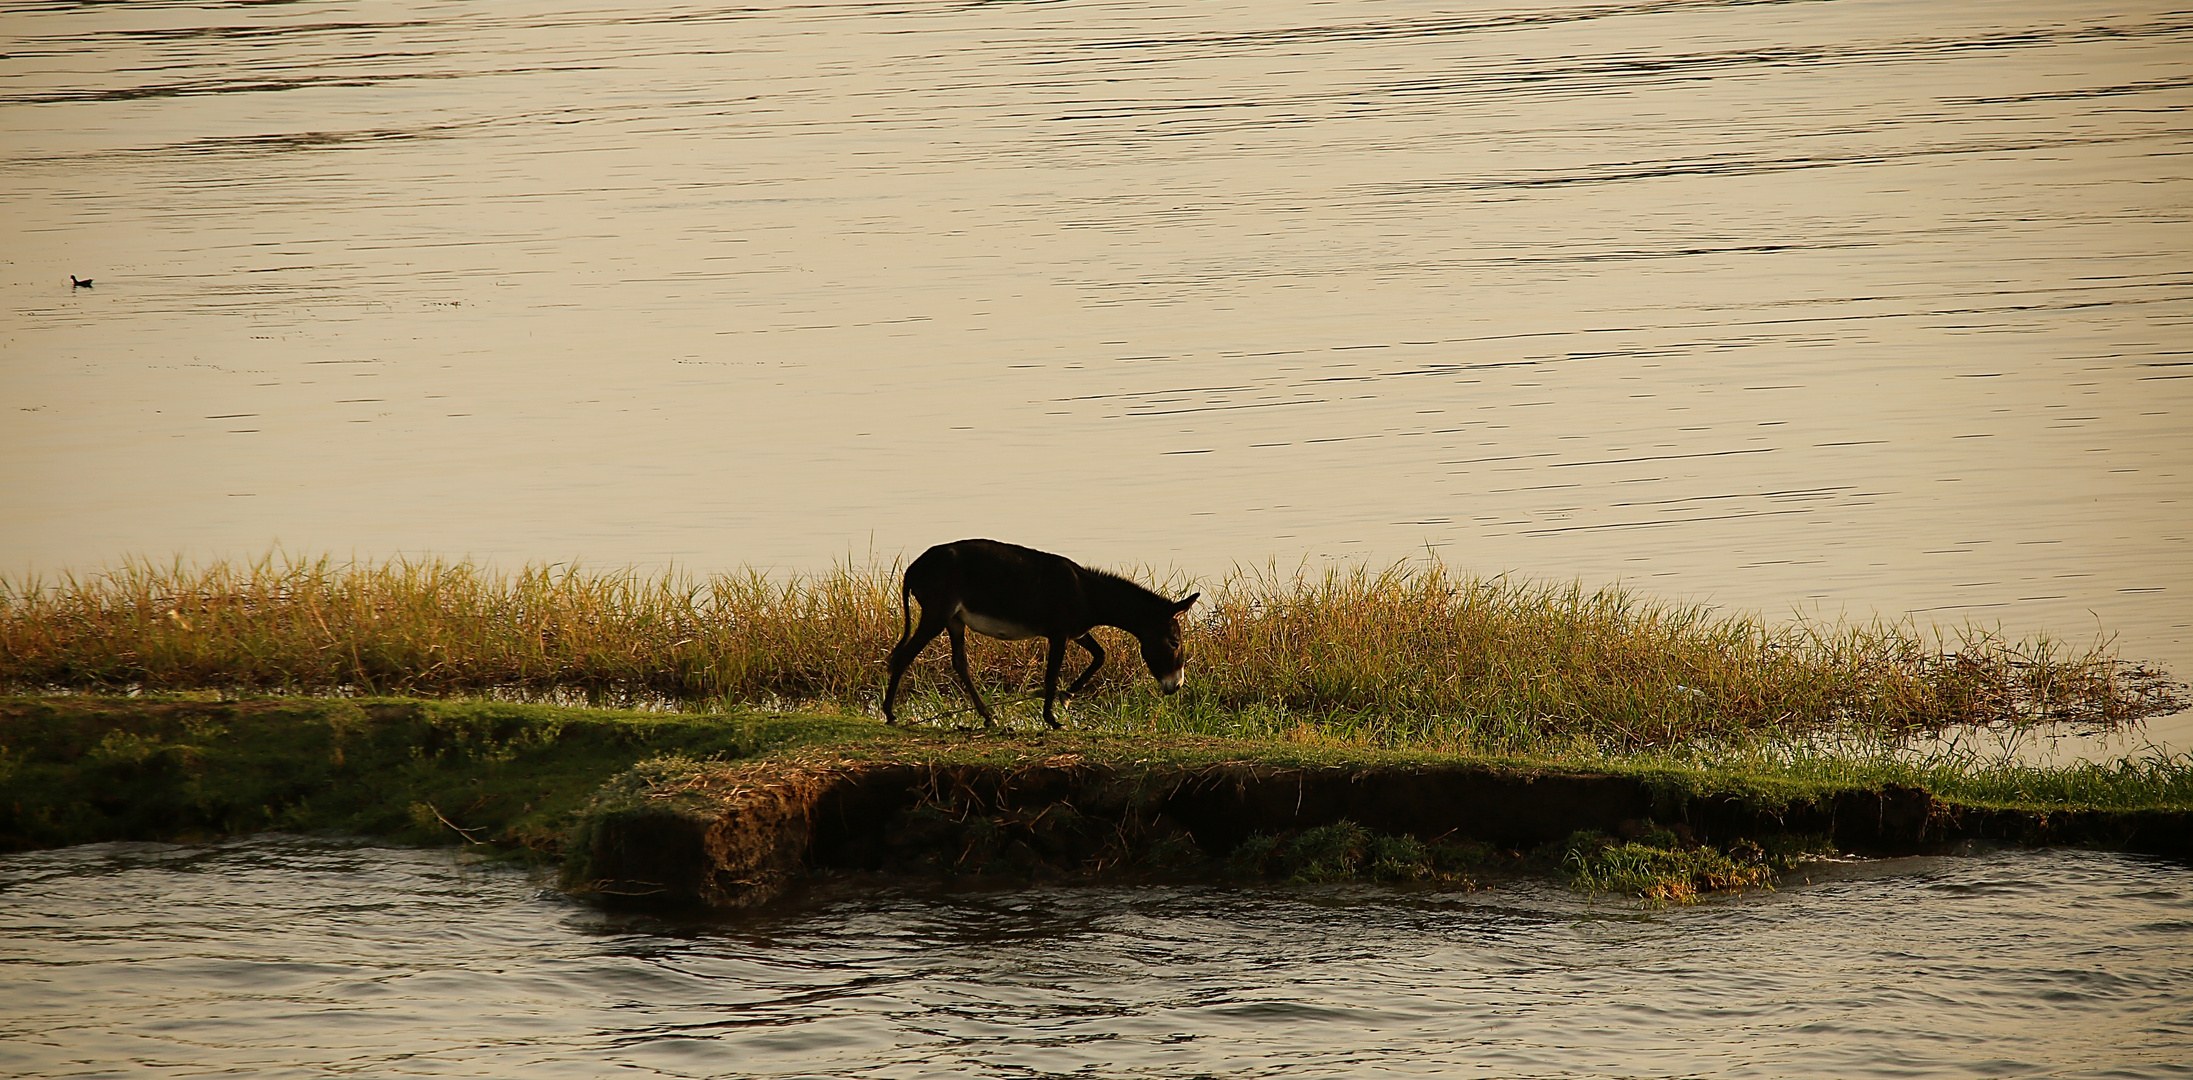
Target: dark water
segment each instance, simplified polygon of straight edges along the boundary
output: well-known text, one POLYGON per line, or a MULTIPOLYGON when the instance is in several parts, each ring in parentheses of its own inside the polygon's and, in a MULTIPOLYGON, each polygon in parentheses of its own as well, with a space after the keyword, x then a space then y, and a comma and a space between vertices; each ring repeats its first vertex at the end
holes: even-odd
POLYGON ((1579 898, 1540 881, 1463 894, 1357 887, 1103 887, 973 891, 841 887, 764 914, 696 925, 606 914, 562 899, 525 871, 461 863, 454 854, 269 836, 213 846, 101 845, 0 858, 0 1072, 29 1075, 877 1077, 1422 1076, 1507 1077, 2180 1077, 2193 1075, 2193 869, 2131 856, 2063 851, 2006 851, 1835 865, 1775 892, 1664 910, 1579 898))
POLYGON ((2193 214, 2193 13, 2165 2, 1597 0, 1461 3, 1166 2, 795 4, 533 0, 0 2, 0 197, 8 215, 0 307, 0 574, 99 568, 127 555, 434 554, 491 561, 803 570, 988 534, 1111 564, 1220 576, 1236 566, 1437 556, 1466 571, 1605 583, 1782 615, 1887 616, 2117 642, 2125 655, 2193 672, 2193 214))

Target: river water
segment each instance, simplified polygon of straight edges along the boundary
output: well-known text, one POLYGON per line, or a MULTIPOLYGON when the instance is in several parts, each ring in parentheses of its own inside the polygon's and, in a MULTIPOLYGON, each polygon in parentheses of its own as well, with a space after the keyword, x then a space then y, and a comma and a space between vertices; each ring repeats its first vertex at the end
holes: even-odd
POLYGON ((1247 1077, 2186 1077, 2193 1068, 2193 868, 2129 855, 2021 850, 1838 864, 1772 892, 1666 910, 1578 896, 1528 880, 1468 894, 1367 887, 1110 887, 961 890, 837 885, 776 910, 705 924, 608 914, 564 900, 522 869, 464 864, 454 853, 266 836, 210 846, 96 845, 0 859, 0 1072, 26 1076, 1247 1077))
POLYGON ((1103 564, 1201 573, 1438 555, 1460 570, 1603 583, 1782 616, 1902 616, 2087 642, 2113 632, 2124 655, 2193 673, 2193 330, 2193 14, 2165 3, 1654 0, 1482 4, 1231 2, 760 4, 408 0, 87 4, 0 0, 0 191, 8 232, 0 277, 0 574, 96 569, 120 558, 318 553, 790 571, 909 556, 943 539, 991 534, 1103 564))

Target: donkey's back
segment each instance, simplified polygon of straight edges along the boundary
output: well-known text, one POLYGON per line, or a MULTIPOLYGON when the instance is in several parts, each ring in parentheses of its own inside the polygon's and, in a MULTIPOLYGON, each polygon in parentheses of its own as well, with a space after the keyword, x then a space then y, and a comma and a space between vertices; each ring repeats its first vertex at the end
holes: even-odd
POLYGON ((1071 638, 1086 632, 1092 625, 1082 579, 1087 572, 1069 558, 1023 546, 986 539, 968 539, 931 547, 912 563, 905 572, 902 590, 943 619, 956 615, 970 627, 988 636, 1011 640, 1040 636, 1071 638))

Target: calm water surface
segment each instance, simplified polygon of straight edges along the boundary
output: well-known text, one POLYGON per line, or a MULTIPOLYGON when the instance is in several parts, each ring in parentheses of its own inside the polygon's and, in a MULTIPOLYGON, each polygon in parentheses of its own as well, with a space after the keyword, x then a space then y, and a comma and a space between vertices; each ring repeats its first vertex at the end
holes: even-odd
POLYGON ((999 535, 1108 564, 1222 574, 1234 566, 1438 556, 1465 570, 1606 583, 1779 615, 1900 615, 2085 641, 2112 631, 2125 655, 2193 673, 2193 259, 2193 14, 2164 2, 1797 2, 768 4, 396 0, 85 4, 0 0, 0 193, 9 237, 0 271, 0 574, 98 568, 123 557, 297 552, 794 570, 906 555, 960 535, 999 535))
POLYGON ((1369 888, 1036 888, 1016 891, 828 890, 779 911, 707 925, 605 915, 561 898, 521 870, 461 864, 453 854, 269 836, 209 847, 102 845, 0 858, 0 1069, 26 1075, 879 1077, 982 1076, 2185 1077, 2193 1066, 2193 869, 2126 855, 2017 851, 1841 865, 1775 892, 1663 911, 1581 899, 1543 882, 1465 894, 1369 888))
MULTIPOLYGON (((13 578, 153 558, 291 551, 802 571, 990 534, 1105 563, 1187 570, 1419 557, 1786 614, 1903 616, 2092 639, 2193 674, 2193 220, 2193 14, 2164 3, 1915 2, 754 4, 387 1, 0 3, 0 572, 13 578)), ((1773 894, 1654 912, 1525 884, 1482 894, 1192 888, 839 892, 752 919, 696 926, 622 920, 567 903, 524 874, 429 853, 264 837, 215 847, 103 846, 0 858, 0 1072, 35 1075, 1296 1076, 2189 1076, 2193 1048, 2193 879, 2185 868, 2120 856, 2034 851, 1856 865, 1773 894)), ((2155 735, 2193 748, 2186 719, 2155 735)))

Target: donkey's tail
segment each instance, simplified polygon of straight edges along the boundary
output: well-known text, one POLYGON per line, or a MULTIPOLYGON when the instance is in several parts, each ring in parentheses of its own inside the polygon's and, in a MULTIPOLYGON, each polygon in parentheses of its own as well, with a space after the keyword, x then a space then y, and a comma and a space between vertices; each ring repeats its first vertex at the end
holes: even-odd
POLYGON ((906 641, 911 635, 910 594, 910 582, 902 578, 901 589, 902 625, 901 642, 906 641))

